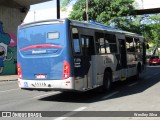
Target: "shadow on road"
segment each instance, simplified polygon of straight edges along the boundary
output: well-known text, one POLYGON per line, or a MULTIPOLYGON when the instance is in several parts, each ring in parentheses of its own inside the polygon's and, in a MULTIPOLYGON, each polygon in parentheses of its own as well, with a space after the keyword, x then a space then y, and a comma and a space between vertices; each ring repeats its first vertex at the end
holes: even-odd
POLYGON ((126 96, 135 94, 140 93, 146 90, 156 84, 160 81, 160 66, 148 66, 146 72, 144 73, 140 76, 140 80, 136 81, 137 80, 130 79, 126 81, 122 82, 117 82, 113 84, 113 86, 112 90, 108 93, 103 94, 95 90, 93 90, 86 92, 82 93, 70 92, 64 92, 54 95, 46 97, 40 99, 38 99, 42 101, 59 102, 64 102, 81 103, 91 103, 100 101, 104 100, 102 98, 107 95, 116 91, 119 91, 119 93, 105 99, 105 100, 110 99, 112 99, 126 96), (136 83, 134 82, 138 83, 132 86, 128 86, 130 85, 136 83), (156 72, 156 76, 155 74, 156 72))

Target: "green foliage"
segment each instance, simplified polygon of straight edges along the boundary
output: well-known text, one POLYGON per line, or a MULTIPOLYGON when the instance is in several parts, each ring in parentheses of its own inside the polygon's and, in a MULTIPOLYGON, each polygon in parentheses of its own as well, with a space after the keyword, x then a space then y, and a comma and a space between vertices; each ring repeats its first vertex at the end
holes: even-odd
POLYGON ((116 27, 118 27, 124 30, 136 33, 141 34, 145 37, 146 41, 153 44, 154 46, 159 47, 160 47, 159 43, 160 39, 160 14, 156 14, 154 15, 148 15, 136 16, 124 17, 123 19, 121 18, 116 20, 116 27))
POLYGON ((61 5, 64 6, 68 5, 72 0, 61 0, 61 5))
MULTIPOLYGON (((105 24, 109 24, 117 18, 117 17, 129 15, 133 10, 134 9, 132 5, 133 1, 133 0, 101 0, 88 0, 89 2, 89 11, 88 9, 89 20, 93 20, 97 22, 100 22, 105 24)), ((77 1, 73 7, 73 10, 71 14, 70 13, 70 18, 76 20, 85 20, 86 4, 86 0, 77 0, 77 1)))
POLYGON ((116 19, 115 22, 115 26, 123 30, 124 30, 136 33, 138 34, 142 34, 143 30, 144 32, 145 24, 142 24, 144 20, 145 17, 141 16, 129 16, 127 17, 121 17, 116 19))
POLYGON ((160 37, 160 14, 156 14, 154 15, 150 15, 148 18, 149 24, 145 24, 145 25, 144 29, 143 34, 147 40, 149 42, 153 44, 158 47, 160 47, 159 45, 160 37))
POLYGON ((61 0, 61 11, 66 11, 67 10, 66 6, 73 0, 61 0))

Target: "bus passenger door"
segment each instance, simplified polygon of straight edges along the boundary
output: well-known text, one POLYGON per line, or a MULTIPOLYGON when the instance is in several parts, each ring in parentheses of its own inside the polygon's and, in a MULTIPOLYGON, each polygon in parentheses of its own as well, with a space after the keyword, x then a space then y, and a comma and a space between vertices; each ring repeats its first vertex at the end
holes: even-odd
POLYGON ((80 41, 78 33, 75 33, 71 36, 73 36, 73 49, 74 53, 73 51, 74 55, 74 77, 82 79, 84 77, 83 72, 83 57, 81 49, 81 41, 80 41))
POLYGON ((121 58, 120 56, 121 70, 121 80, 125 80, 127 75, 126 73, 127 63, 126 49, 126 47, 125 40, 123 39, 119 39, 119 46, 120 54, 121 58))
POLYGON ((93 37, 89 36, 86 36, 82 35, 81 38, 82 50, 83 56, 82 60, 83 58, 83 66, 84 82, 84 87, 87 88, 91 88, 93 87, 92 76, 92 66, 91 55, 95 54, 94 53, 94 44, 93 37))

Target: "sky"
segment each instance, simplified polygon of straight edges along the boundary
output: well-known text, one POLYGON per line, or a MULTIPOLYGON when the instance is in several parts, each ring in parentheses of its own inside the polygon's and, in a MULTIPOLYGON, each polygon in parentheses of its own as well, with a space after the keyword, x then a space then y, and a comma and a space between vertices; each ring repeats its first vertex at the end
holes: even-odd
POLYGON ((139 7, 142 8, 146 9, 151 8, 160 8, 160 0, 134 0, 139 3, 139 7), (142 4, 143 1, 143 6, 142 4))
MULTIPOLYGON (((38 4, 34 5, 31 5, 30 7, 30 11, 27 15, 24 21, 24 23, 26 23, 40 20, 49 19, 56 19, 56 12, 57 14, 56 5, 56 1, 58 0, 51 0, 51 1, 38 4)), ((142 8, 146 9, 151 8, 160 8, 160 0, 135 0, 137 4, 136 5, 137 9, 142 9, 142 8)), ((68 10, 69 11, 61 12, 61 18, 67 18, 72 9, 72 4, 73 6, 72 2, 71 4, 67 6, 68 10)), ((77 0, 72 0, 75 1, 77 0)))
MULTIPOLYGON (((25 23, 37 21, 47 19, 56 19, 57 15, 56 2, 56 0, 52 0, 52 1, 41 3, 35 5, 31 5, 30 8, 29 12, 23 22, 25 23)), ((67 18, 69 14, 72 9, 72 2, 71 4, 67 6, 67 9, 69 10, 60 13, 61 17, 60 15, 60 18, 67 18)), ((74 1, 76 0, 72 0, 74 1)))
MULTIPOLYGON (((138 2, 139 6, 145 8, 143 9, 151 8, 155 7, 153 8, 160 7, 160 0, 136 0, 134 1, 138 2), (142 4, 143 1, 143 6, 142 4)), ((34 5, 31 6, 31 10, 34 10, 32 9, 36 10, 50 8, 56 8, 56 0, 51 0, 51 1, 38 4, 34 5)), ((72 0, 75 1, 77 0, 72 0)))
POLYGON ((37 10, 49 8, 56 8, 56 0, 52 0, 52 1, 41 3, 35 5, 31 5, 30 8, 30 10, 37 10))

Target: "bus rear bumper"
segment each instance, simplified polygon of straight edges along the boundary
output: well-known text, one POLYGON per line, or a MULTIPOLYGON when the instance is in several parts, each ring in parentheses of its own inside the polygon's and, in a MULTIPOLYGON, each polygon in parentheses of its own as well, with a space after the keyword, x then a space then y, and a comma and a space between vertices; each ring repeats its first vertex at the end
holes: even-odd
POLYGON ((29 80, 19 79, 18 77, 18 84, 21 89, 37 90, 39 89, 42 90, 53 90, 60 89, 64 90, 62 89, 69 90, 74 90, 74 78, 70 77, 70 78, 63 80, 29 80))

